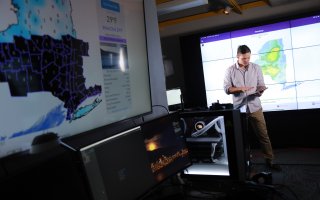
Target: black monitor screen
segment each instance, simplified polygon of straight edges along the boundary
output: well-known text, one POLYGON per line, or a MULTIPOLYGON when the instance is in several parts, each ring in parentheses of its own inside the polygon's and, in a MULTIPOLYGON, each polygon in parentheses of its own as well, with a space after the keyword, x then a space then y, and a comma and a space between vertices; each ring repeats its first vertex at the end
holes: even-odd
POLYGON ((171 114, 155 119, 146 123, 142 125, 142 131, 144 136, 144 140, 148 155, 152 171, 156 181, 160 182, 181 171, 190 165, 191 161, 189 157, 189 153, 185 143, 185 139, 183 135, 180 119, 178 113, 171 113, 171 114))
POLYGON ((156 182, 150 169, 149 161, 146 152, 143 138, 141 132, 140 127, 139 127, 120 133, 113 137, 108 138, 104 140, 80 149, 82 159, 89 187, 94 200, 131 200, 139 198, 142 195, 149 189, 154 186, 156 182))

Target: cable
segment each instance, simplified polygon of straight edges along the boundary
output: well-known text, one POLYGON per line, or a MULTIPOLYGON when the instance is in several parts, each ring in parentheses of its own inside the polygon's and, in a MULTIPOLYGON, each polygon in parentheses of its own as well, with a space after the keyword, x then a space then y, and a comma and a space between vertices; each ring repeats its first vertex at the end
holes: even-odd
POLYGON ((193 199, 206 199, 215 200, 213 198, 215 197, 213 196, 198 196, 187 194, 187 196, 193 199))
MULTIPOLYGON (((162 105, 156 104, 157 105, 152 105, 152 109, 154 107, 160 107, 164 108, 167 112, 169 115, 170 113, 167 107, 166 107, 162 105)), ((145 121, 144 116, 141 116, 142 122, 143 124, 145 121)))
POLYGON ((284 193, 280 191, 273 185, 262 184, 251 181, 247 181, 245 185, 246 188, 249 189, 253 189, 260 193, 264 191, 267 192, 272 192, 272 195, 276 195, 282 199, 285 200, 289 200, 284 193))
POLYGON ((286 185, 282 184, 275 184, 275 186, 280 186, 286 189, 294 196, 296 200, 300 200, 299 199, 297 195, 291 188, 286 185))
MULTIPOLYGON (((200 193, 201 194, 206 196, 207 198, 208 196, 215 197, 222 197, 226 196, 226 192, 223 191, 212 191, 213 188, 210 186, 206 187, 202 186, 198 186, 194 184, 191 183, 193 182, 188 182, 183 185, 184 186, 183 189, 187 191, 191 191, 200 193)), ((221 190, 221 186, 219 186, 220 190, 221 190)), ((198 196, 197 196, 198 198, 200 197, 198 196)), ((219 190, 218 188, 217 190, 219 190)), ((192 197, 194 197, 193 195, 192 197)), ((202 197, 204 197, 203 195, 202 197)))
POLYGON ((200 189, 196 189, 193 187, 190 188, 193 190, 189 190, 185 188, 183 189, 186 190, 186 195, 189 197, 199 199, 214 199, 227 196, 225 192, 221 192, 205 191, 201 190, 201 187, 200 189))
POLYGON ((200 199, 222 199, 220 198, 227 199, 232 199, 236 198, 237 199, 240 197, 253 198, 257 200, 262 200, 272 199, 275 195, 284 200, 290 200, 284 194, 277 190, 274 186, 265 184, 261 184, 251 181, 247 181, 243 183, 244 184, 239 183, 235 185, 229 186, 231 188, 227 189, 223 186, 223 191, 216 191, 218 192, 210 191, 202 191, 207 189, 201 187, 197 187, 193 185, 192 186, 188 185, 185 185, 187 191, 192 191, 188 193, 189 198, 190 197, 200 199))
POLYGON ((164 108, 167 112, 169 114, 170 113, 167 107, 166 107, 162 105, 156 104, 157 105, 152 105, 152 107, 160 107, 164 108))
POLYGON ((177 199, 173 197, 181 196, 185 196, 184 190, 183 187, 185 185, 181 184, 178 180, 178 184, 177 182, 173 180, 175 176, 174 176, 169 179, 167 179, 156 187, 155 187, 141 197, 140 200, 158 200, 173 199, 177 199))
POLYGON ((197 137, 200 136, 205 133, 214 125, 220 120, 224 118, 221 116, 220 116, 216 118, 202 128, 203 129, 198 130, 190 135, 193 137, 197 137))

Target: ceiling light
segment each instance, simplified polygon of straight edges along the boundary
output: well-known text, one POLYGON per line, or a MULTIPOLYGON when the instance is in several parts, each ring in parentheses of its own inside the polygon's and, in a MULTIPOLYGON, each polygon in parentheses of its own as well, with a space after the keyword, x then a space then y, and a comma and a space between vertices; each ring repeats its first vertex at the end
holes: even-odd
POLYGON ((232 8, 230 6, 226 6, 223 12, 224 14, 228 15, 231 11, 232 8))

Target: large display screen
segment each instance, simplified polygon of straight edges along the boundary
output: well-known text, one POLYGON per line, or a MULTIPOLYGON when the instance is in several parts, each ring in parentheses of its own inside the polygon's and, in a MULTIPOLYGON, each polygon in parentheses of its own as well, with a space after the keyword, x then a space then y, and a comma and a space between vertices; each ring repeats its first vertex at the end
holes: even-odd
POLYGON ((143 0, 101 0, 89 1, 83 0, 37 1, 3 0, 0 4, 0 148, 0 157, 23 151, 28 150, 34 137, 49 132, 57 133, 62 138, 81 133, 88 130, 151 112, 151 102, 143 0))
POLYGON ((232 95, 225 94, 223 87, 223 81, 226 69, 237 61, 236 55, 238 46, 243 44, 248 45, 251 50, 251 61, 260 65, 263 73, 266 85, 268 88, 261 97, 262 104, 264 111, 274 111, 304 109, 320 108, 320 65, 318 59, 320 55, 320 14, 307 17, 301 18, 270 24, 228 32, 208 35, 200 38, 200 45, 204 76, 207 101, 208 106, 218 101, 221 103, 232 103, 232 95))

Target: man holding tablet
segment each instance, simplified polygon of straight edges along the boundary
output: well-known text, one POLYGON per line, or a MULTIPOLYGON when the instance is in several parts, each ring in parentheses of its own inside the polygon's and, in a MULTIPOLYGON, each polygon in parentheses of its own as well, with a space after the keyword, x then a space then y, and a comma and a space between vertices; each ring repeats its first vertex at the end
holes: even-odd
POLYGON ((250 123, 252 127, 254 132, 257 137, 263 153, 266 163, 267 167, 273 170, 281 171, 281 167, 273 163, 274 157, 272 146, 269 138, 265 120, 260 99, 260 97, 267 88, 265 85, 263 75, 260 66, 254 63, 250 62, 251 51, 249 47, 245 45, 239 45, 237 52, 237 62, 228 68, 225 75, 224 82, 224 89, 227 94, 233 94, 233 104, 235 109, 239 109, 244 110, 247 115, 248 122, 250 123))

